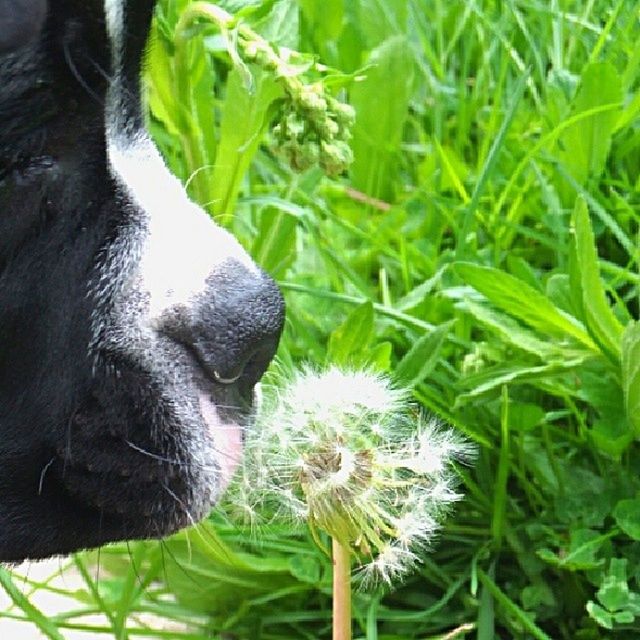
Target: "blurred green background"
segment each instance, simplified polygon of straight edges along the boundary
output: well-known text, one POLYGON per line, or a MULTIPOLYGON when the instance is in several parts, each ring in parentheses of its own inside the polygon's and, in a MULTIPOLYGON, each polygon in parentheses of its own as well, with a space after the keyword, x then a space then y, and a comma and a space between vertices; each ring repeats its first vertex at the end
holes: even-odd
MULTIPOLYGON (((596 640, 640 638, 640 431, 639 231, 640 214, 640 3, 630 0, 229 0, 217 3, 276 46, 297 50, 295 76, 321 86, 355 108, 351 167, 339 177, 327 177, 317 166, 295 173, 282 158, 273 129, 283 116, 282 86, 274 73, 238 59, 234 32, 207 27, 176 29, 188 1, 160 0, 148 65, 150 129, 173 171, 216 220, 233 231, 258 262, 277 279, 287 300, 288 318, 278 357, 285 366, 304 362, 373 365, 412 390, 416 402, 466 434, 480 449, 475 466, 459 470, 464 496, 418 572, 395 590, 354 595, 354 637, 375 640, 455 638, 596 640)), ((281 640, 330 638, 330 564, 305 533, 273 528, 256 537, 216 512, 205 525, 162 542, 122 544, 70 561, 83 579, 69 611, 45 619, 19 592, 54 587, 0 570, 0 580, 17 603, 2 616, 27 618, 51 638, 65 637, 68 629, 89 629, 93 636, 281 640), (177 623, 169 630, 145 631, 142 614, 177 623), (81 615, 103 611, 104 623, 88 625, 81 615)))

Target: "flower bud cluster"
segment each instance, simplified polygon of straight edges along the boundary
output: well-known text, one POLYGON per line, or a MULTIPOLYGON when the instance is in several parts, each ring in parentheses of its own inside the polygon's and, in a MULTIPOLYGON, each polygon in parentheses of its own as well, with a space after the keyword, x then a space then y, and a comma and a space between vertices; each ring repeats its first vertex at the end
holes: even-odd
POLYGON ((349 142, 355 117, 355 113, 352 107, 339 101, 332 96, 325 93, 321 83, 296 87, 282 108, 279 121, 273 131, 278 152, 284 156, 294 170, 301 171, 318 164, 328 176, 335 176, 345 171, 353 160, 353 156, 349 142))
POLYGON ((328 176, 335 176, 345 171, 353 159, 349 141, 356 114, 352 107, 339 101, 327 91, 322 81, 311 84, 306 83, 301 79, 305 72, 312 70, 317 74, 327 70, 309 57, 282 47, 277 49, 248 26, 217 5, 196 0, 190 3, 184 11, 176 28, 177 37, 185 40, 189 38, 194 24, 214 24, 221 30, 227 40, 230 57, 238 67, 246 69, 245 63, 255 64, 274 76, 283 87, 285 95, 281 104, 279 121, 274 130, 275 150, 285 157, 294 170, 301 171, 318 164, 328 176))
POLYGON ((373 584, 382 581, 389 584, 419 563, 421 554, 430 543, 444 514, 460 496, 455 490, 452 462, 466 460, 472 453, 471 447, 455 434, 418 414, 407 404, 405 394, 393 388, 387 378, 375 373, 330 368, 322 372, 304 369, 283 385, 273 389, 273 397, 264 401, 252 430, 247 433, 245 461, 241 472, 230 488, 227 501, 236 513, 255 525, 275 520, 309 524, 313 530, 321 529, 349 548, 354 557, 364 584, 373 584))
POLYGON ((354 159, 349 142, 355 119, 355 110, 349 105, 341 102, 327 92, 321 81, 306 85, 299 77, 313 65, 310 61, 299 60, 297 64, 291 61, 299 54, 284 49, 279 53, 267 42, 254 36, 239 40, 245 59, 274 74, 285 90, 285 98, 280 109, 279 120, 273 130, 275 151, 284 156, 294 170, 303 171, 318 164, 328 176, 336 176, 345 171, 354 159))

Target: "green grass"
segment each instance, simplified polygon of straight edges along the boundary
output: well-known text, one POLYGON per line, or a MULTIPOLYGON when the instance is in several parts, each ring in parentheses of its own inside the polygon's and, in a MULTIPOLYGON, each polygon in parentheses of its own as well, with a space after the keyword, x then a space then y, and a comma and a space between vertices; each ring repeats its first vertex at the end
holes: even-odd
MULTIPOLYGON (((272 42, 311 54, 330 68, 325 81, 357 110, 351 145, 355 158, 349 173, 331 180, 315 167, 299 175, 287 168, 268 142, 282 92, 270 74, 232 64, 219 34, 207 29, 175 48, 175 28, 185 0, 160 0, 158 44, 150 60, 150 126, 171 167, 216 219, 231 229, 281 285, 289 312, 279 357, 282 362, 350 362, 377 366, 412 388, 416 401, 475 440, 480 452, 474 467, 460 470, 465 499, 455 510, 420 571, 394 592, 355 595, 355 637, 378 640, 442 638, 591 640, 640 638, 640 453, 635 440, 640 431, 639 225, 640 198, 640 4, 632 0, 230 0, 220 3, 272 42)), ((103 631, 117 638, 137 637, 129 621, 140 610, 192 624, 190 633, 151 637, 277 640, 330 637, 330 563, 306 533, 274 529, 257 539, 214 513, 209 524, 161 543, 139 543, 102 550, 99 583, 94 568, 84 572, 87 584, 73 613, 46 621, 16 596, 16 609, 55 639, 87 609, 109 612, 103 631)), ((90 567, 96 556, 80 556, 76 562, 90 567)))

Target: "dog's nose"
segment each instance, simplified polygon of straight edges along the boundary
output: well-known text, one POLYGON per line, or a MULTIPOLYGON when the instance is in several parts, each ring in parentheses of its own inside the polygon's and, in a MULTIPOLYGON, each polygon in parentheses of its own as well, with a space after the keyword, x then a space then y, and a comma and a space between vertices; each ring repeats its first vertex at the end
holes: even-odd
POLYGON ((208 377, 221 384, 237 383, 241 391, 246 394, 261 377, 275 353, 283 326, 285 314, 285 306, 281 292, 273 280, 265 273, 255 268, 251 269, 235 260, 231 259, 224 262, 207 277, 204 288, 192 299, 189 305, 178 305, 165 315, 162 325, 163 332, 189 348, 208 377))
POLYGON ((253 386, 261 377, 275 353, 284 322, 284 302, 281 293, 274 281, 262 272, 253 272, 237 262, 229 261, 207 279, 205 289, 190 308, 189 337, 194 352, 204 370, 218 382, 228 384, 241 379, 244 385, 253 386))

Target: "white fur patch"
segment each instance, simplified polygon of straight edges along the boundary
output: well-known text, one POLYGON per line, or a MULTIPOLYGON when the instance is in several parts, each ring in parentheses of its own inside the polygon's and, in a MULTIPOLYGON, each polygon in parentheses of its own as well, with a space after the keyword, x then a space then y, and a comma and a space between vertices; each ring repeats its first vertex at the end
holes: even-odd
POLYGON ((206 278, 227 260, 235 260, 259 277, 259 273, 255 265, 234 237, 225 230, 215 225, 202 209, 190 201, 178 179, 170 173, 155 146, 143 132, 139 132, 126 141, 118 137, 108 141, 108 156, 112 173, 139 212, 147 231, 140 263, 140 274, 143 287, 150 295, 150 317, 155 318, 171 305, 187 304, 204 288, 206 278))

